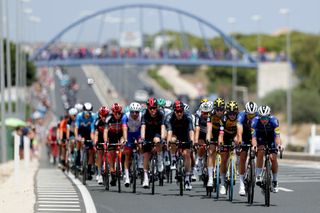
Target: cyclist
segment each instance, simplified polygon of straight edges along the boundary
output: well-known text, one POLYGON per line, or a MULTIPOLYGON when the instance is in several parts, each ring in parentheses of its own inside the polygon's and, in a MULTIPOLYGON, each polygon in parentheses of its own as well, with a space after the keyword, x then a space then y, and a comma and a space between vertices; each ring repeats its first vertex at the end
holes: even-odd
POLYGON ((112 112, 106 119, 106 128, 107 126, 106 136, 108 143, 108 161, 110 168, 111 176, 111 180, 110 185, 115 187, 116 183, 116 171, 114 166, 115 162, 116 152, 116 147, 111 144, 123 143, 123 134, 121 120, 123 116, 122 110, 122 106, 118 103, 114 103, 112 106, 112 112))
MULTIPOLYGON (((174 112, 170 114, 166 117, 166 125, 168 133, 167 137, 167 141, 172 142, 176 142, 177 140, 183 142, 182 147, 178 147, 183 149, 184 164, 185 170, 185 190, 192 190, 191 179, 190 181, 191 175, 191 153, 190 148, 192 144, 194 137, 194 133, 192 119, 190 114, 184 112, 185 108, 184 109, 184 105, 180 100, 176 100, 173 105, 174 112)), ((174 144, 171 151, 176 152, 176 148, 174 144)))
MULTIPOLYGON (((140 139, 141 127, 141 106, 140 104, 136 102, 132 102, 129 106, 129 112, 128 112, 123 116, 122 121, 123 139, 124 137, 125 147, 124 151, 125 157, 125 165, 124 163, 125 171, 125 187, 129 187, 130 184, 129 171, 130 166, 132 157, 132 149, 137 145, 134 143, 140 139)), ((142 160, 140 156, 138 162, 142 165, 142 160)))
POLYGON ((208 172, 208 181, 207 186, 209 187, 213 187, 213 168, 215 164, 216 156, 216 145, 214 145, 218 142, 219 132, 221 124, 221 120, 224 114, 225 110, 225 103, 224 99, 220 98, 217 98, 214 102, 214 108, 211 115, 208 119, 207 124, 207 129, 206 142, 211 141, 215 144, 210 144, 209 149, 209 154, 207 162, 208 172))
POLYGON ((200 175, 201 174, 203 165, 202 158, 205 153, 205 148, 202 146, 205 144, 207 131, 207 121, 213 109, 213 102, 209 101, 205 102, 200 105, 199 110, 201 114, 195 114, 195 135, 194 144, 196 145, 200 145, 198 148, 197 152, 197 156, 194 170, 194 174, 200 175))
POLYGON ((62 164, 62 169, 64 172, 66 165, 66 153, 67 140, 70 138, 67 138, 67 125, 69 118, 68 112, 67 114, 66 112, 64 116, 61 120, 59 126, 59 136, 60 148, 61 152, 59 153, 61 158, 60 161, 61 166, 62 164))
POLYGON ((166 102, 166 100, 162 98, 158 98, 157 100, 159 108, 164 109, 166 102))
MULTIPOLYGON (((228 145, 232 145, 233 141, 234 142, 238 143, 237 136, 237 132, 239 127, 237 118, 238 112, 238 106, 237 102, 233 101, 231 101, 227 103, 226 108, 226 113, 222 119, 222 124, 220 128, 219 135, 219 141, 218 139, 219 144, 228 145)), ((226 177, 227 163, 229 156, 229 149, 225 149, 221 150, 221 160, 220 171, 221 181, 220 190, 220 194, 226 194, 226 190, 225 183, 226 177)))
POLYGON ((106 132, 106 118, 109 113, 109 109, 105 106, 101 106, 98 112, 98 116, 93 124, 92 128, 94 128, 95 135, 94 138, 94 143, 97 150, 97 160, 96 158, 97 171, 98 173, 96 177, 97 180, 99 185, 103 183, 103 179, 101 174, 102 164, 104 154, 105 146, 105 142, 107 141, 106 132))
POLYGON ((172 112, 172 101, 170 100, 166 100, 164 108, 165 117, 166 116, 172 112))
MULTIPOLYGON (((252 135, 251 134, 251 125, 253 118, 257 116, 258 114, 257 112, 258 108, 257 103, 249 101, 251 102, 247 102, 245 106, 245 110, 239 113, 237 118, 239 123, 238 139, 238 143, 247 144, 251 144, 252 135)), ((246 196, 244 181, 245 165, 247 157, 248 148, 242 148, 240 153, 239 170, 240 183, 239 192, 240 196, 246 196)))
MULTIPOLYGON (((94 133, 91 127, 91 126, 95 119, 95 115, 92 111, 93 107, 91 103, 87 102, 83 104, 83 112, 77 114, 74 133, 77 141, 77 152, 76 165, 80 167, 80 155, 82 148, 82 142, 85 141, 91 141, 94 137, 94 133)), ((85 145, 89 147, 88 154, 88 180, 92 180, 92 167, 94 156, 93 144, 85 143, 85 145)))
POLYGON ((72 155, 74 154, 75 136, 74 130, 75 128, 76 116, 78 112, 79 111, 75 108, 71 108, 69 111, 69 119, 67 123, 67 139, 69 140, 70 154, 72 155))
POLYGON ((271 110, 269 106, 264 105, 258 108, 258 116, 253 119, 251 127, 252 129, 252 146, 258 148, 257 158, 256 165, 256 184, 260 186, 262 180, 261 175, 263 162, 264 152, 263 148, 265 143, 268 143, 270 147, 275 149, 277 145, 278 150, 273 150, 270 158, 272 165, 273 180, 272 183, 273 192, 275 193, 279 191, 277 177, 278 172, 277 151, 282 149, 281 144, 280 133, 279 122, 277 118, 270 114, 271 110))
MULTIPOLYGON (((158 108, 158 104, 156 98, 150 97, 147 102, 147 110, 142 114, 141 123, 141 141, 149 142, 153 142, 156 144, 156 148, 158 160, 158 168, 159 172, 163 172, 163 159, 161 154, 162 146, 162 142, 165 136, 165 118, 163 112, 158 108)), ((152 147, 150 143, 144 143, 142 148, 144 153, 144 176, 143 187, 148 189, 149 185, 148 174, 149 163, 151 155, 152 147)))

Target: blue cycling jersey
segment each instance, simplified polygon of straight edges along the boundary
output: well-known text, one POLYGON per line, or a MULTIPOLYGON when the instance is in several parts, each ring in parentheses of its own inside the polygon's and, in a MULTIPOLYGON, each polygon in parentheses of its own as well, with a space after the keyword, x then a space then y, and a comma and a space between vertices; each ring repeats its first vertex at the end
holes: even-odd
POLYGON ((252 137, 251 130, 251 125, 253 118, 257 116, 258 114, 259 113, 255 113, 255 116, 250 119, 249 119, 247 115, 248 115, 245 111, 241 111, 238 115, 237 119, 239 124, 243 126, 243 130, 242 137, 243 142, 247 143, 251 142, 252 137))
POLYGON ((79 135, 84 136, 82 135, 87 135, 94 132, 94 122, 96 119, 96 114, 94 113, 90 113, 90 115, 88 119, 87 120, 84 116, 84 112, 82 112, 78 114, 77 113, 75 125, 78 129, 78 131, 79 135))
POLYGON ((268 123, 265 125, 262 124, 260 120, 261 118, 258 116, 256 116, 253 120, 251 125, 252 133, 252 137, 256 138, 259 145, 262 145, 266 143, 274 143, 275 141, 275 137, 280 135, 280 133, 279 122, 277 118, 273 116, 270 116, 268 123))

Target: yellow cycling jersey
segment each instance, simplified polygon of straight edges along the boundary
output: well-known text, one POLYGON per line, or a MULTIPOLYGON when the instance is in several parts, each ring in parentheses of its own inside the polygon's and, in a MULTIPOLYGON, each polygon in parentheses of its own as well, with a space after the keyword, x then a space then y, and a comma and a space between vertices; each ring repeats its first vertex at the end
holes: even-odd
POLYGON ((226 116, 224 116, 221 121, 222 125, 221 126, 224 132, 231 135, 236 135, 237 133, 237 129, 238 121, 237 119, 233 120, 231 120, 226 116))
POLYGON ((221 121, 221 117, 219 117, 215 114, 212 114, 210 118, 209 116, 207 122, 211 122, 212 124, 212 136, 214 141, 218 141, 218 139, 220 128, 222 124, 221 121))

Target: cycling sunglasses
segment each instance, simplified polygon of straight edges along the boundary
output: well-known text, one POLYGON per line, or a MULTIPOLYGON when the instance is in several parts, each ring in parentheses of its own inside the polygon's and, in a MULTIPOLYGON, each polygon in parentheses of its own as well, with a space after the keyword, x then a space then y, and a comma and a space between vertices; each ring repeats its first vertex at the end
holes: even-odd
POLYGON ((131 114, 139 114, 139 111, 130 111, 131 114))
POLYGON ((183 113, 183 110, 176 110, 175 113, 179 113, 177 114, 183 113))
POLYGON ((238 114, 235 112, 229 112, 228 115, 231 116, 236 116, 238 114))
POLYGON ((147 109, 152 110, 156 110, 158 108, 156 107, 150 107, 147 109))
POLYGON ((259 118, 263 121, 269 121, 270 118, 267 116, 262 116, 259 118))

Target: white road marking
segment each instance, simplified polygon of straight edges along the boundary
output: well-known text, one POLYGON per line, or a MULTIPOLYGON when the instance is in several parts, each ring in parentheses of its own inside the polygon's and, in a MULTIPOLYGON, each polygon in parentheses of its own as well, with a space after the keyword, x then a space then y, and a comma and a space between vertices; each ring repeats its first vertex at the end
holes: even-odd
POLYGON ((53 198, 78 198, 78 196, 76 195, 38 195, 40 199, 41 198, 50 198, 48 197, 53 198))
POLYGON ((48 211, 57 212, 61 211, 64 212, 62 211, 67 212, 79 212, 82 210, 78 209, 64 209, 58 208, 60 209, 52 208, 38 208, 37 211, 48 211))
POLYGON ((286 192, 294 192, 294 190, 282 187, 278 187, 279 190, 286 192))
POLYGON ((46 200, 42 201, 38 201, 38 203, 47 204, 79 204, 79 201, 63 201, 65 200, 61 201, 49 201, 46 200))
POLYGON ((77 179, 75 179, 74 175, 68 174, 67 174, 68 176, 78 188, 79 189, 83 199, 85 205, 86 211, 86 212, 95 213, 97 212, 96 209, 95 205, 89 192, 88 193, 88 189, 77 179))
POLYGON ((40 204, 39 206, 40 208, 43 207, 54 207, 61 208, 59 207, 66 208, 80 208, 80 205, 66 205, 52 204, 47 204, 49 205, 44 204, 40 204))
POLYGON ((75 195, 78 193, 74 192, 38 192, 39 195, 50 195, 48 194, 55 195, 75 195))
POLYGON ((46 200, 51 201, 55 201, 53 200, 62 201, 60 200, 67 201, 77 201, 80 199, 76 198, 62 198, 64 199, 58 198, 54 198, 50 197, 52 198, 44 197, 38 198, 39 201, 48 201, 46 200))

